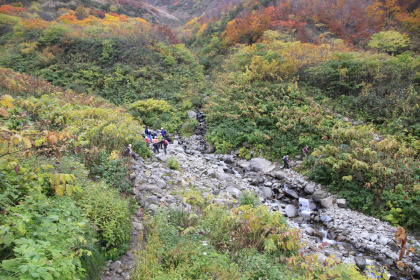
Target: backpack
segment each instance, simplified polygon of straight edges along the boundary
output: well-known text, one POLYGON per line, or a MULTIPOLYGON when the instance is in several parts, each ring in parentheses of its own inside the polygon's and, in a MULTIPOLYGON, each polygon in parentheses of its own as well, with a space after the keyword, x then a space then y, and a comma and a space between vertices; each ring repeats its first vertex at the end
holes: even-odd
POLYGON ((168 146, 169 142, 165 139, 164 138, 163 142, 165 146, 168 146))

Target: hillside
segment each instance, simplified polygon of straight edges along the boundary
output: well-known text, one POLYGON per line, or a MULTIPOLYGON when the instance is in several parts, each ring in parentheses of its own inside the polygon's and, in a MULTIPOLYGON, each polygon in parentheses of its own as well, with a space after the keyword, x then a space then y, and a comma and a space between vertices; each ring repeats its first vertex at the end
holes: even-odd
POLYGON ((12 279, 95 279, 114 276, 118 279, 299 279, 373 279, 391 279, 420 276, 419 237, 420 223, 420 54, 420 9, 418 1, 381 0, 355 1, 317 0, 151 1, 23 1, 18 3, 0 2, 0 215, 0 277, 12 279), (151 152, 143 134, 147 125, 157 134, 162 126, 169 134, 168 156, 151 152), (287 154, 293 170, 279 170, 287 154), (130 253, 137 241, 144 242, 137 256, 130 253))

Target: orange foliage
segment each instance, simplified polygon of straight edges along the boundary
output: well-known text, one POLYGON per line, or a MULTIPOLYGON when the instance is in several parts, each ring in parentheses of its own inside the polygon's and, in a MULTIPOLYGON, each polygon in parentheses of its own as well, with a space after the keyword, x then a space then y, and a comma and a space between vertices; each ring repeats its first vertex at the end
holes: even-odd
POLYGON ((0 6, 0 13, 11 15, 17 15, 22 12, 26 12, 28 11, 24 8, 20 7, 16 7, 8 5, 4 5, 0 6))
POLYGON ((36 18, 32 19, 26 19, 22 20, 22 23, 25 29, 28 30, 42 30, 46 29, 50 24, 51 26, 51 22, 45 21, 43 19, 39 18, 36 18))

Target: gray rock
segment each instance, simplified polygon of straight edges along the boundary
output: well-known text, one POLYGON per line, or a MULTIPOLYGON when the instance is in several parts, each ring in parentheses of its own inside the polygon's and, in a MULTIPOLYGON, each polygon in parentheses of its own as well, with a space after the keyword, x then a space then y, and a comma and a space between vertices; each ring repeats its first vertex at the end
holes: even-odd
POLYGON ((415 273, 415 275, 420 276, 420 266, 416 265, 417 266, 414 266, 413 270, 415 273))
POLYGON ((374 235, 370 235, 370 239, 373 243, 374 242, 378 239, 378 235, 376 234, 372 234, 374 235))
POLYGON ((296 155, 295 158, 297 159, 301 159, 301 155, 296 155))
POLYGON ((333 204, 333 199, 330 197, 326 198, 324 198, 320 200, 320 202, 322 206, 323 207, 327 209, 330 209, 334 207, 333 204))
POLYGON ((195 111, 190 110, 190 111, 187 112, 188 117, 192 119, 195 119, 197 115, 195 111))
POLYGON ((167 184, 166 183, 164 180, 157 180, 156 185, 160 188, 165 188, 167 184))
POLYGON ((148 206, 146 212, 147 213, 151 215, 152 216, 154 216, 156 212, 159 207, 159 206, 155 204, 151 204, 153 205, 148 206))
POLYGON ((355 258, 351 256, 346 258, 342 261, 344 264, 356 264, 355 258))
POLYGON ((153 204, 157 205, 159 204, 159 200, 157 196, 151 196, 147 198, 146 197, 144 204, 145 204, 145 208, 146 207, 153 204))
POLYGON ((312 198, 315 202, 319 202, 322 200, 320 199, 327 198, 329 196, 328 192, 324 190, 320 190, 316 191, 312 196, 312 198))
POLYGON ((261 172, 266 173, 272 171, 275 167, 271 162, 263 158, 254 158, 250 160, 250 169, 257 172, 261 172))
POLYGON ((226 190, 233 196, 231 197, 238 198, 240 193, 241 193, 240 190, 232 186, 229 186, 226 190))
POLYGON ((369 239, 370 237, 369 233, 366 231, 362 231, 360 235, 361 238, 365 239, 369 239))
POLYGON ((121 261, 116 261, 112 263, 110 267, 110 269, 116 271, 120 269, 121 267, 121 261))
POLYGON ((271 198, 273 194, 271 188, 267 187, 263 187, 262 190, 264 194, 264 196, 266 199, 270 199, 271 198))
POLYGON ((234 180, 231 176, 223 172, 222 172, 219 171, 215 173, 216 178, 222 181, 224 181, 229 182, 234 180))
POLYGON ((313 194, 315 191, 315 185, 311 184, 307 184, 304 188, 305 193, 309 194, 313 194))
POLYGON ((209 145, 209 146, 205 151, 204 153, 209 154, 211 154, 215 152, 216 150, 216 149, 213 145, 209 145))
POLYGON ((336 202, 338 206, 342 208, 346 207, 346 199, 337 199, 336 202))
POLYGON ((299 195, 294 191, 290 189, 287 189, 285 192, 286 195, 292 198, 298 199, 299 197, 299 195))
POLYGON ((389 241, 389 239, 387 237, 383 236, 381 236, 379 240, 379 243, 383 245, 386 245, 389 241))
POLYGON ((160 154, 155 155, 155 159, 156 157, 159 161, 166 162, 167 160, 167 158, 165 154, 163 153, 158 153, 160 154))
POLYGON ((127 272, 125 272, 121 274, 124 280, 129 280, 130 278, 130 274, 127 272))
POLYGON ((357 267, 358 267, 362 270, 364 270, 367 264, 365 258, 361 256, 357 256, 356 255, 355 260, 357 267))
POLYGON ((317 252, 315 255, 317 256, 318 260, 322 261, 323 263, 325 261, 327 257, 322 253, 321 252, 317 252))
POLYGON ((333 220, 330 216, 326 215, 321 215, 320 218, 321 222, 325 223, 329 222, 333 220))
POLYGON ((142 223, 136 222, 132 222, 133 229, 134 229, 138 231, 143 231, 144 227, 142 223))
POLYGON ((139 194, 140 193, 138 189, 134 187, 133 187, 131 191, 131 194, 135 196, 139 194))
POLYGON ((279 180, 285 180, 288 176, 286 175, 288 174, 282 171, 276 171, 272 173, 269 175, 279 180))
POLYGON ((285 211, 286 215, 291 218, 296 217, 298 215, 298 211, 296 207, 293 205, 290 204, 286 206, 285 211))
POLYGON ((391 249, 393 252, 399 252, 400 250, 400 249, 396 244, 395 242, 391 241, 390 240, 387 244, 391 249))
POLYGON ((210 169, 206 171, 206 174, 210 177, 215 178, 216 176, 216 174, 214 170, 212 169, 210 169))
POLYGON ((149 191, 153 192, 157 190, 158 189, 159 189, 157 185, 149 184, 142 184, 138 189, 141 191, 149 191))

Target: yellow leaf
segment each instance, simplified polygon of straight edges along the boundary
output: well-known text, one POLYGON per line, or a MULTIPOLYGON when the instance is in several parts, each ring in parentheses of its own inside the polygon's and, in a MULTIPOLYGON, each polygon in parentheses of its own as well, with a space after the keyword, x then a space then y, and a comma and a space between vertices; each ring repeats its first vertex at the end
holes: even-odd
POLYGON ((32 146, 30 139, 26 137, 23 137, 22 140, 24 144, 25 144, 27 148, 31 148, 32 146))
POLYGON ((4 95, 0 100, 0 104, 8 108, 13 109, 14 107, 12 103, 15 100, 9 95, 4 95))
POLYGON ((63 196, 64 192, 64 186, 59 186, 56 188, 55 189, 56 192, 60 197, 63 196))
POLYGON ((66 185, 66 190, 70 197, 72 194, 72 186, 70 185, 66 185))

